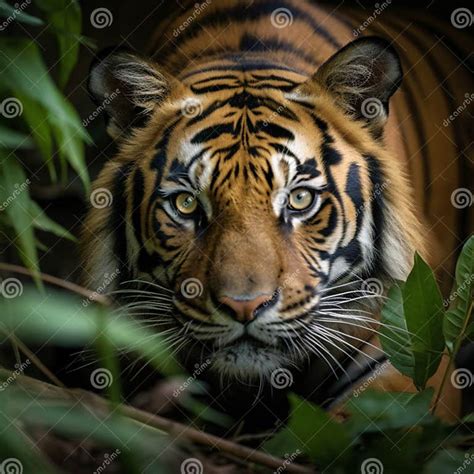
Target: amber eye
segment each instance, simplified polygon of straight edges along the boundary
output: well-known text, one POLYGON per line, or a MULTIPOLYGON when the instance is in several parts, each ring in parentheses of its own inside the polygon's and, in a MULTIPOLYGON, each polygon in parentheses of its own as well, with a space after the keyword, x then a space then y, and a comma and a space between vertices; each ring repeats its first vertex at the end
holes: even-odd
POLYGON ((198 206, 197 198, 191 193, 184 192, 180 193, 176 196, 174 201, 177 211, 183 215, 188 216, 195 212, 198 206))
POLYGON ((303 211, 309 208, 312 204, 314 200, 314 193, 312 190, 305 188, 298 188, 290 192, 288 203, 291 210, 298 211, 303 211))

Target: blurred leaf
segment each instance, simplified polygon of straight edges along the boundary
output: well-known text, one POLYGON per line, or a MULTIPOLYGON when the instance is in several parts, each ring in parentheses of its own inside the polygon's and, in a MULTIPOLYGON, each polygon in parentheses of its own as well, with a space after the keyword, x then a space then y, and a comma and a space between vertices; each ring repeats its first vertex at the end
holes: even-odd
POLYGON ((383 349, 389 358, 392 365, 403 374, 411 378, 415 377, 414 376, 415 359, 411 349, 411 337, 408 331, 403 306, 403 300, 402 291, 403 283, 396 283, 389 291, 387 296, 388 298, 381 312, 381 321, 383 325, 380 330, 380 339, 383 349))
MULTIPOLYGON (((0 0, 0 17, 5 17, 11 21, 17 21, 34 26, 38 26, 44 24, 43 20, 39 18, 26 13, 21 9, 11 5, 4 1, 0 0)), ((0 25, 4 22, 0 21, 0 25)))
POLYGON ((18 249, 23 262, 29 269, 33 271, 38 282, 38 257, 35 243, 34 230, 28 211, 30 210, 31 201, 28 190, 28 186, 30 182, 27 178, 22 167, 13 155, 8 156, 0 150, 0 168, 2 172, 0 174, 0 202, 15 232, 15 243, 18 249))
POLYGON ((160 454, 171 447, 172 441, 164 432, 130 419, 120 416, 119 412, 105 413, 101 415, 79 405, 75 402, 56 401, 49 399, 43 399, 35 393, 27 393, 13 387, 0 395, 0 399, 7 407, 9 419, 13 418, 32 426, 38 426, 70 439, 93 439, 101 445, 118 449, 116 458, 121 461, 133 454, 133 459, 140 464, 139 469, 126 472, 163 472, 163 456, 156 456, 157 449, 160 454))
POLYGON ((198 422, 204 425, 211 423, 217 426, 229 429, 235 424, 235 420, 230 416, 211 407, 199 400, 199 396, 208 392, 201 382, 197 381, 192 375, 187 378, 182 380, 183 394, 177 397, 178 404, 193 414, 198 422))
POLYGON ((30 205, 29 214, 32 222, 35 227, 41 230, 52 233, 59 237, 66 238, 73 241, 78 241, 75 237, 60 225, 48 217, 42 208, 34 201, 30 201, 30 205))
POLYGON ((455 474, 464 472, 468 473, 473 472, 472 468, 474 465, 474 449, 468 452, 452 449, 445 449, 437 452, 429 461, 423 471, 424 474, 442 474, 451 473, 455 474))
POLYGON ((350 439, 344 426, 333 419, 321 408, 292 394, 290 398, 291 406, 291 415, 287 426, 280 431, 270 440, 264 444, 264 450, 278 456, 283 457, 305 453, 319 466, 327 466, 335 461, 342 462, 343 458, 349 454, 350 439))
POLYGON ((57 180, 57 176, 53 160, 53 140, 51 127, 49 123, 45 118, 47 112, 44 107, 35 100, 24 94, 20 94, 16 92, 17 97, 23 105, 23 114, 22 116, 28 125, 32 136, 40 152, 43 159, 47 166, 50 177, 53 182, 57 180))
POLYGON ((413 380, 417 388, 424 388, 428 379, 437 371, 445 345, 443 333, 443 317, 444 313, 442 297, 432 271, 419 255, 415 254, 414 266, 402 288, 404 312, 408 331, 412 334, 412 343, 411 347, 415 361, 413 380))
MULTIPOLYGON (((12 423, 11 414, 6 412, 8 403, 0 403, 0 425, 5 429, 0 430, 0 458, 2 461, 9 458, 16 458, 21 464, 21 469, 16 469, 13 465, 11 470, 0 471, 6 474, 12 473, 12 474, 24 472, 26 473, 33 472, 40 474, 51 474, 58 471, 48 464, 40 455, 33 445, 31 440, 27 437, 22 429, 16 423, 12 423)), ((6 400, 2 398, 2 402, 6 400)))
POLYGON ((49 24, 51 24, 56 33, 59 49, 60 62, 59 63, 59 85, 64 88, 73 69, 77 62, 79 49, 79 39, 81 31, 81 10, 78 4, 75 0, 36 0, 38 7, 45 11, 49 24))
POLYGON ((409 429, 419 424, 424 425, 437 423, 437 419, 429 413, 430 404, 433 397, 433 390, 429 389, 418 393, 396 392, 381 392, 370 390, 363 392, 359 397, 350 399, 347 405, 348 410, 352 413, 348 422, 349 430, 354 437, 361 433, 374 432, 383 432, 396 429, 404 428, 409 429))
MULTIPOLYGON (((26 286, 21 297, 0 300, 0 311, 3 323, 19 337, 31 342, 42 343, 48 341, 53 344, 68 346, 87 345, 95 342, 98 335, 98 323, 102 310, 86 298, 81 299, 49 289, 46 296, 26 286)), ((145 359, 158 370, 165 374, 171 374, 182 373, 159 334, 147 330, 134 320, 123 314, 108 311, 107 316, 106 333, 108 338, 117 350, 122 349, 134 352, 145 359)))
POLYGON ((471 236, 465 244, 458 259, 456 267, 456 289, 453 295, 455 297, 453 305, 446 314, 444 322, 444 332, 446 343, 451 352, 455 349, 455 346, 459 345, 468 334, 470 313, 473 298, 474 278, 474 236, 471 236))
POLYGON ((0 65, 3 83, 15 94, 28 97, 34 102, 39 104, 44 108, 45 114, 44 118, 52 128, 59 151, 65 155, 68 161, 81 178, 87 190, 90 184, 87 169, 84 161, 83 142, 90 142, 89 137, 82 125, 76 111, 68 101, 61 94, 51 79, 37 47, 33 42, 20 38, 0 38, 0 46, 2 53, 0 57, 0 65))
POLYGON ((14 149, 30 149, 34 146, 33 142, 29 136, 17 131, 0 126, 0 147, 14 149))

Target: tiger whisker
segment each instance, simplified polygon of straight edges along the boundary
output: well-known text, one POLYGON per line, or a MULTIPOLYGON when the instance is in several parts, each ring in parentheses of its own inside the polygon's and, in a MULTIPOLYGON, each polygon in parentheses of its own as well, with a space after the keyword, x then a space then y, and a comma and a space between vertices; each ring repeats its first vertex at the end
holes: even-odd
POLYGON ((162 290, 167 291, 171 293, 174 293, 174 291, 170 289, 156 283, 157 282, 152 282, 144 280, 136 279, 132 279, 121 282, 122 285, 130 283, 135 283, 153 286, 162 290))
MULTIPOLYGON (((309 341, 305 340, 304 341, 305 344, 324 360, 336 378, 339 378, 337 374, 332 365, 324 355, 319 349, 323 350, 327 355, 333 359, 335 363, 339 366, 341 370, 345 372, 345 370, 340 363, 329 351, 319 339, 309 334, 309 341)), ((301 326, 306 327, 299 321, 295 321, 301 326)))
MULTIPOLYGON (((315 327, 319 328, 317 329, 323 328, 327 331, 333 333, 341 335, 344 337, 347 337, 351 339, 356 340, 377 350, 377 351, 384 352, 380 348, 374 345, 369 342, 352 335, 344 333, 344 332, 336 330, 336 329, 323 326, 316 323, 315 327)), ((365 353, 361 350, 355 346, 350 346, 368 358, 375 362, 377 362, 377 360, 365 353)), ((342 339, 341 342, 343 342, 342 339)))

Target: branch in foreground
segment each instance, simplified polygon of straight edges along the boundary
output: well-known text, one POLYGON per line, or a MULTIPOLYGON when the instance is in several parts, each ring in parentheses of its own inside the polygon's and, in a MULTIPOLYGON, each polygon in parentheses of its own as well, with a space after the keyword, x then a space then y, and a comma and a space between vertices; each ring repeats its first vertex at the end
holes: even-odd
MULTIPOLYGON (((292 474, 316 474, 314 468, 295 463, 290 464, 285 460, 270 455, 196 429, 158 415, 152 414, 128 405, 120 405, 119 410, 122 415, 146 425, 160 430, 177 439, 179 438, 219 450, 226 454, 234 456, 247 462, 252 462, 276 470, 283 467, 288 472, 292 474)), ((24 375, 19 375, 14 382, 25 390, 41 392, 42 397, 71 401, 71 396, 77 402, 89 410, 100 412, 108 411, 111 406, 109 401, 96 394, 80 389, 66 389, 52 385, 24 375)), ((11 375, 6 369, 0 369, 0 378, 7 378, 11 375)))

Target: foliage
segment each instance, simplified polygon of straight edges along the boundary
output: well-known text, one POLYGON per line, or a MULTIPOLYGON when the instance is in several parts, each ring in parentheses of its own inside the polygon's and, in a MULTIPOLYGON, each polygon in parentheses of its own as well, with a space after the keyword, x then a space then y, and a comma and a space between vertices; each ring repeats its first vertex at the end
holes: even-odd
POLYGON ((428 380, 438 369, 444 350, 448 352, 451 361, 464 339, 472 333, 467 329, 472 327, 472 281, 474 273, 474 236, 465 243, 457 264, 456 283, 452 307, 446 312, 432 271, 419 255, 415 256, 414 266, 406 282, 400 282, 391 289, 383 309, 381 319, 383 323, 381 342, 392 364, 401 372, 411 378, 420 391, 412 394, 408 393, 374 392, 369 389, 348 402, 349 421, 344 425, 338 424, 325 412, 308 402, 293 396, 291 417, 287 426, 265 445, 267 451, 283 456, 292 452, 304 452, 324 472, 386 472, 423 472, 427 474, 456 471, 469 463, 474 465, 474 451, 467 453, 453 448, 462 445, 468 435, 463 432, 465 425, 444 425, 433 415, 438 401, 431 389, 424 389, 428 380))
POLYGON ((78 174, 85 188, 89 188, 89 179, 84 157, 84 144, 90 141, 77 113, 62 91, 77 61, 79 47, 81 40, 81 12, 78 2, 67 0, 35 0, 41 17, 25 12, 21 4, 11 5, 2 0, 0 4, 0 20, 3 29, 13 28, 15 22, 23 22, 23 29, 38 28, 55 36, 58 46, 58 77, 56 81, 44 61, 39 47, 31 38, 38 33, 8 38, 4 33, 0 38, 0 68, 2 75, 0 86, 0 221, 0 228, 15 245, 24 264, 33 271, 38 271, 38 241, 35 235, 35 228, 51 232, 62 237, 71 238, 70 234, 48 218, 30 197, 29 186, 35 178, 25 170, 24 152, 36 153, 41 156, 53 182, 58 180, 57 166, 62 170, 62 180, 65 181, 68 164, 78 174))

